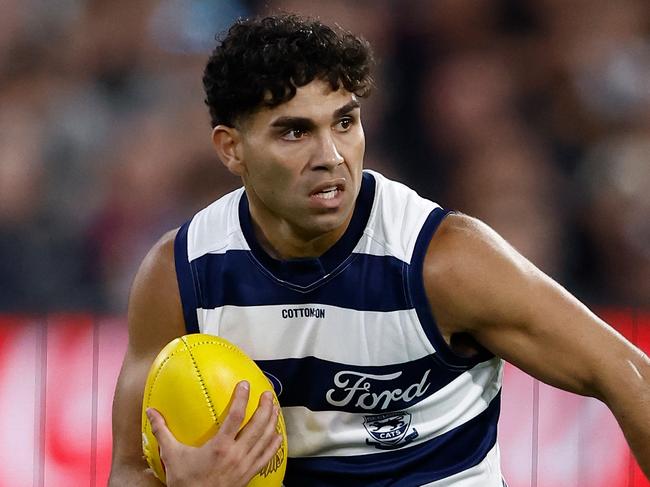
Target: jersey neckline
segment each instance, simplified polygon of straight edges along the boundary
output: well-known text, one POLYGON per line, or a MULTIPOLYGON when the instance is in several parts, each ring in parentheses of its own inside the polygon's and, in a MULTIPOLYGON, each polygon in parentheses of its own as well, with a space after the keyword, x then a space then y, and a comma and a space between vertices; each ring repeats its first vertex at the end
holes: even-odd
POLYGON ((350 256, 363 234, 368 223, 374 200, 376 182, 373 176, 368 172, 364 171, 360 190, 356 200, 352 218, 344 234, 332 247, 319 257, 282 260, 273 258, 261 246, 255 236, 251 219, 248 199, 244 190, 240 199, 238 210, 241 229, 244 237, 255 259, 270 273, 277 279, 300 287, 309 287, 329 275, 350 256))

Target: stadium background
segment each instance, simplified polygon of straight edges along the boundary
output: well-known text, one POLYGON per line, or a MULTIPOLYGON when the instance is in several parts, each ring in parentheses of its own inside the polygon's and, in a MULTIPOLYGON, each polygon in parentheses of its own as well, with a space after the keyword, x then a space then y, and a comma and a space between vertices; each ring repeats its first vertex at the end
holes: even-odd
MULTIPOLYGON (((403 181, 444 206, 459 209, 486 220, 525 255, 602 314, 645 350, 650 350, 650 46, 650 4, 645 0, 363 0, 355 1, 117 0, 2 0, 0 18, 0 486, 104 485, 110 456, 110 401, 125 342, 124 314, 129 285, 143 254, 163 232, 180 224, 197 209, 237 185, 212 153, 200 77, 215 34, 239 16, 284 9, 315 15, 367 36, 378 57, 376 93, 364 103, 364 125, 368 141, 367 165, 403 181)), ((510 369, 507 374, 501 435, 505 470, 511 486, 645 486, 607 410, 594 401, 557 392, 510 369)))

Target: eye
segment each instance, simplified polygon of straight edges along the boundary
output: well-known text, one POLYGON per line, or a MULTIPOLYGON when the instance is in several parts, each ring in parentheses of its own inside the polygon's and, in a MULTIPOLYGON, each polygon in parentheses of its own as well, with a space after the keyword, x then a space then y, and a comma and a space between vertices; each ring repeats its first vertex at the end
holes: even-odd
POLYGON ((354 122, 354 120, 350 117, 346 117, 342 119, 336 124, 335 129, 339 132, 346 132, 350 129, 354 122))
POLYGON ((305 136, 307 132, 305 130, 299 129, 290 129, 288 130, 282 134, 282 139, 290 141, 300 140, 301 139, 305 136))

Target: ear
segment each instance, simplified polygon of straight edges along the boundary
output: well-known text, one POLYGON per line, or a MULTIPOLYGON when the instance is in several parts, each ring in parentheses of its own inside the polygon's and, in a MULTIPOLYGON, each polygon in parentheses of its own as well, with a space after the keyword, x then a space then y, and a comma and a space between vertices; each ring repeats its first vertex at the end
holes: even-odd
POLYGON ((238 176, 242 176, 244 172, 244 167, 242 153, 242 145, 241 134, 238 129, 224 125, 217 125, 212 132, 212 141, 218 155, 222 162, 230 172, 238 176))

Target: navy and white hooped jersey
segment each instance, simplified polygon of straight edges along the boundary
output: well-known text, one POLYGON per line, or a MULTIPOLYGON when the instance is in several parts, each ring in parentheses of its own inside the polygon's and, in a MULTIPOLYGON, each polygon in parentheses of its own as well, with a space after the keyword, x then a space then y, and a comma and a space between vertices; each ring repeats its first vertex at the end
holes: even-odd
POLYGON ((455 356, 439 333, 425 295, 422 267, 428 243, 447 212, 403 185, 372 171, 365 171, 351 222, 343 237, 320 258, 278 261, 264 252, 254 236, 245 190, 235 190, 198 213, 178 231, 175 244, 176 267, 187 331, 220 335, 241 347, 272 380, 282 406, 288 434, 289 456, 285 486, 371 486, 502 487, 497 437, 503 361, 488 354, 471 359, 455 356))

